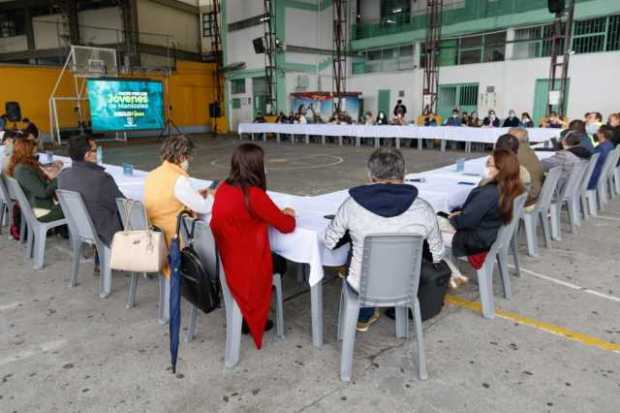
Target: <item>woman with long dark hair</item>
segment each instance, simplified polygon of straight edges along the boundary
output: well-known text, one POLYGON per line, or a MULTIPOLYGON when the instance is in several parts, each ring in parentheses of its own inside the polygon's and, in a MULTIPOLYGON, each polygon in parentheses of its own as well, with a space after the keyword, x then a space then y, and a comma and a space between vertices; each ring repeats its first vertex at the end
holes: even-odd
MULTIPOLYGON (((510 223, 513 218, 513 200, 524 192, 524 187, 520 178, 520 165, 514 152, 503 149, 496 149, 488 159, 486 169, 486 178, 481 185, 473 189, 460 210, 454 211, 449 215, 447 220, 440 220, 440 227, 443 233, 445 242, 452 245, 452 255, 456 257, 470 256, 488 251, 496 240, 499 228, 503 225, 510 223)), ((452 286, 468 281, 453 264, 449 263, 453 271, 452 286)))
POLYGON ((266 193, 266 180, 264 164, 264 153, 261 146, 249 143, 238 146, 232 156, 230 173, 228 178, 218 187, 215 197, 210 225, 216 241, 230 291, 239 307, 257 347, 261 348, 263 334, 268 321, 268 314, 271 303, 273 265, 268 233, 270 225, 282 233, 291 233, 295 228, 294 210, 287 208, 280 210, 266 193))
POLYGON ((36 142, 29 139, 21 138, 15 140, 11 159, 6 172, 6 174, 16 179, 28 199, 34 214, 40 222, 49 222, 64 218, 61 208, 55 200, 55 191, 57 188, 57 182, 56 177, 60 169, 55 168, 50 170, 43 169, 36 157, 37 147, 36 142))

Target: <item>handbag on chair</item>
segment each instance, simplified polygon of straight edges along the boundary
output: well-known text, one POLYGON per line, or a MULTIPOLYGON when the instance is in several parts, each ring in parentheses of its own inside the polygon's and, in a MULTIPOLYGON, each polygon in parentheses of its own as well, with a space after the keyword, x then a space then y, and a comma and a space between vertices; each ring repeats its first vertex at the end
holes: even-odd
MULTIPOLYGON (((123 230, 115 233, 112 241, 111 250, 111 269, 122 271, 143 273, 156 273, 162 270, 167 259, 168 254, 163 233, 155 231, 151 229, 143 230, 132 230, 128 227, 123 230)), ((124 222, 128 222, 134 202, 128 200, 129 206, 125 210, 126 218, 124 222)), ((145 210, 145 222, 149 222, 148 221, 145 210)))

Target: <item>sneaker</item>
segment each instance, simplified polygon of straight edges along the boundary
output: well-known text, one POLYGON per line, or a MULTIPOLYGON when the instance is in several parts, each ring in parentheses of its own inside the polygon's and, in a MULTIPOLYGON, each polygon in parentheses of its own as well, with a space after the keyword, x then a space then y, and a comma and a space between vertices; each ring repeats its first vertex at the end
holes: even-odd
MULTIPOLYGON (((242 334, 247 335, 250 333, 250 330, 248 325, 245 320, 243 320, 242 327, 242 334)), ((270 331, 273 327, 274 324, 273 324, 272 320, 267 320, 264 331, 270 331)))
POLYGON ((364 332, 368 331, 369 327, 379 319, 381 315, 379 311, 375 310, 374 314, 372 315, 368 321, 364 322, 358 321, 356 329, 360 332, 364 332))
POLYGON ((457 289, 462 285, 468 282, 470 280, 465 276, 461 274, 453 274, 451 277, 449 284, 450 289, 457 289))

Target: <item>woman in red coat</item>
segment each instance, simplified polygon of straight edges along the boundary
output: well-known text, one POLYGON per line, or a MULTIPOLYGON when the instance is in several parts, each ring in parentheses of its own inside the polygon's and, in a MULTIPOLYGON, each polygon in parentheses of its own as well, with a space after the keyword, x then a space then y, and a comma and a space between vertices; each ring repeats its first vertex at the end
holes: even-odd
POLYGON ((264 162, 264 153, 261 147, 248 143, 239 146, 232 155, 230 175, 217 189, 210 223, 222 261, 228 286, 248 325, 256 346, 260 349, 271 303, 272 285, 272 256, 267 229, 271 226, 286 234, 295 230, 294 210, 287 208, 281 211, 267 195, 264 162))

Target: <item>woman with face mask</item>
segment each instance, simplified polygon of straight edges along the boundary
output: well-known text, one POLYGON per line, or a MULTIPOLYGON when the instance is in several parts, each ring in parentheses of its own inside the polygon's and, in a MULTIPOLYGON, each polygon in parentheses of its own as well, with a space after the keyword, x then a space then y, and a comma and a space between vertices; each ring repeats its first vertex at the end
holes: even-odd
POLYGON ((489 110, 488 115, 483 121, 483 126, 488 127, 500 127, 500 120, 498 119, 494 110, 489 110))
MULTIPOLYGON (((520 178, 520 166, 517 156, 511 151, 504 149, 495 149, 487 161, 485 171, 486 179, 482 181, 480 185, 472 190, 460 210, 453 211, 447 218, 441 218, 439 223, 445 243, 451 245, 453 257, 461 257, 475 255, 489 250, 495 241, 500 227, 510 222, 513 218, 513 200, 525 190, 520 178)), ((467 280, 453 263, 447 261, 453 272, 451 286, 454 287, 467 280)))
MULTIPOLYGON (((145 180, 144 195, 144 203, 150 223, 163 231, 168 247, 176 232, 177 217, 180 212, 187 209, 200 214, 210 214, 213 203, 213 196, 207 188, 197 191, 192 187, 188 173, 189 165, 194 147, 193 142, 187 137, 183 135, 177 135, 166 138, 160 150, 162 164, 147 175, 145 180)), ((167 267, 164 272, 167 277, 170 275, 167 267)))
POLYGON ((534 122, 533 122, 529 113, 525 112, 523 112, 521 118, 521 126, 524 128, 533 128, 534 126, 534 122))
POLYGON ((502 127, 516 127, 520 126, 520 121, 516 114, 514 110, 510 110, 508 116, 504 121, 502 125, 502 127))

